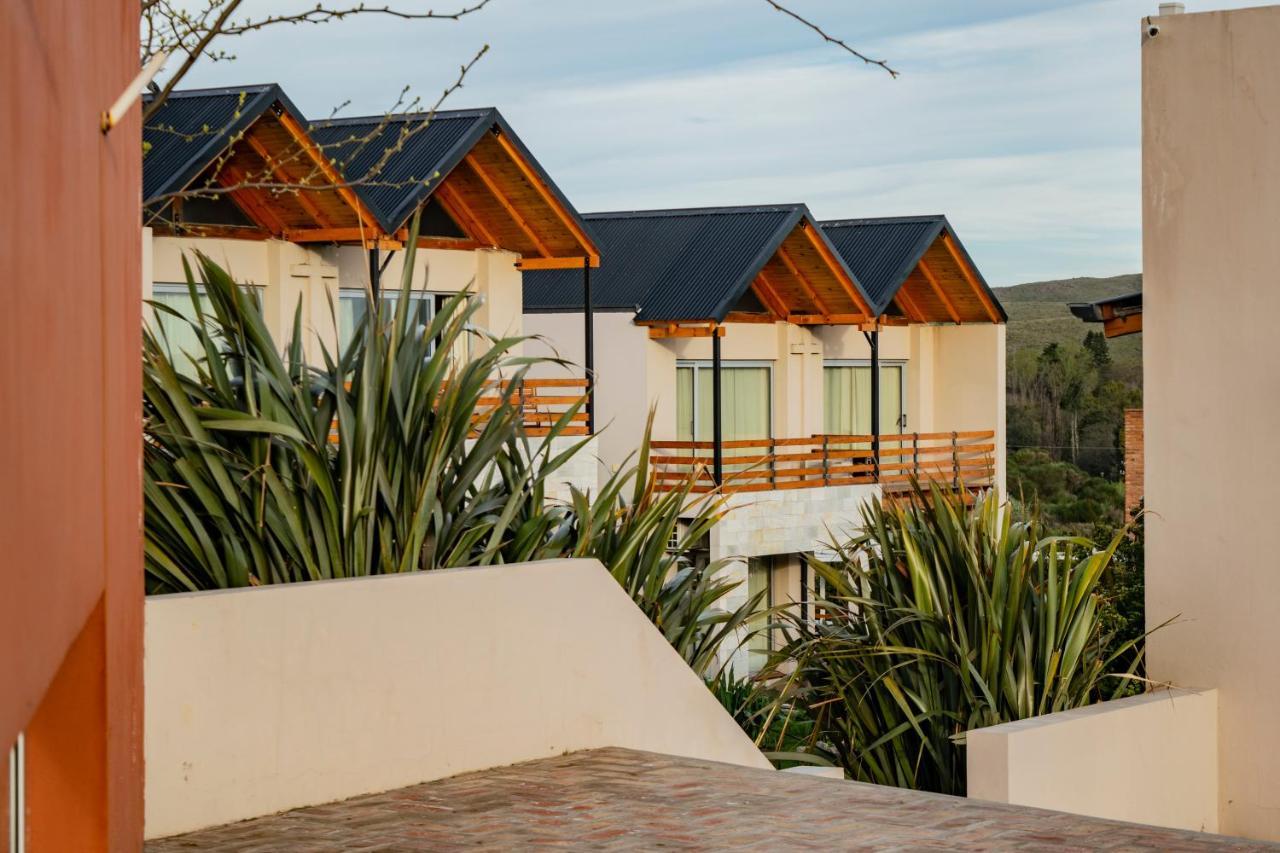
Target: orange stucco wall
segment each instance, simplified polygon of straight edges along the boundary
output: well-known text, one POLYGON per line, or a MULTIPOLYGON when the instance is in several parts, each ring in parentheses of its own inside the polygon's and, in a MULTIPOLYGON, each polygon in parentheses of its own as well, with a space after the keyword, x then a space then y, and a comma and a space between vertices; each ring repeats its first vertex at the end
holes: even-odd
POLYGON ((99 132, 99 113, 117 97, 138 69, 138 12, 136 0, 18 0, 0 4, 0 177, 5 196, 0 211, 0 446, 0 741, 1 757, 20 731, 28 732, 28 849, 138 849, 141 836, 141 622, 142 604, 140 458, 140 121, 137 109, 108 136, 99 132))

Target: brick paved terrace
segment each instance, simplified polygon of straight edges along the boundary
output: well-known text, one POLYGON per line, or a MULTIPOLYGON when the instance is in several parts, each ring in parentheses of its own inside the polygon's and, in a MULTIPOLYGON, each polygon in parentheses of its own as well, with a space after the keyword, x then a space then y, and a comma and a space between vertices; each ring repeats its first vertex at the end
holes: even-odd
POLYGON ((1173 851, 1277 849, 1237 839, 1123 823, 1040 810, 618 749, 601 749, 474 773, 329 805, 307 808, 147 843, 147 853, 189 851, 273 851, 420 850, 561 848, 566 849, 804 849, 915 850, 919 849, 1173 851))

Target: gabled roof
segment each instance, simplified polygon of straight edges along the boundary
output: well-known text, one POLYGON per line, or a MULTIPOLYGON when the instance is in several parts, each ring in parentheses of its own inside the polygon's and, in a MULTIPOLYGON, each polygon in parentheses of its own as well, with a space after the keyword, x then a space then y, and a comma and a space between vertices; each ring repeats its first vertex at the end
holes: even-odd
MULTIPOLYGON (((240 87, 185 90, 172 92, 143 129, 145 153, 143 160, 143 204, 166 194, 182 190, 223 152, 231 139, 254 123, 274 104, 279 104, 299 121, 306 121, 277 84, 261 84, 240 87)), ((153 98, 148 93, 142 101, 149 104, 153 98)))
POLYGON ((276 237, 301 242, 338 231, 377 236, 373 218, 353 191, 342 186, 335 170, 307 133, 305 119, 277 84, 258 85, 172 92, 144 128, 144 209, 146 221, 160 229, 184 233, 252 238, 276 237), (175 198, 174 194, 189 190, 185 197, 175 198))
POLYGON ((834 220, 820 223, 822 229, 870 296, 877 315, 899 314, 916 321, 965 322, 1003 322, 1008 317, 943 214, 922 216, 834 220))
POLYGON ((598 254, 582 219, 495 107, 353 118, 315 122, 309 131, 372 212, 388 235, 403 229, 414 212, 432 198, 437 198, 454 220, 479 241, 519 251, 526 257, 579 257, 598 254))
MULTIPOLYGON (((791 314, 865 317, 866 296, 823 235, 804 204, 594 213, 583 216, 603 251, 600 269, 592 273, 593 306, 599 310, 635 310, 637 323, 725 321, 734 312, 782 318, 791 314)), ((582 311, 582 271, 566 270, 524 272, 524 310, 531 312, 582 311)))

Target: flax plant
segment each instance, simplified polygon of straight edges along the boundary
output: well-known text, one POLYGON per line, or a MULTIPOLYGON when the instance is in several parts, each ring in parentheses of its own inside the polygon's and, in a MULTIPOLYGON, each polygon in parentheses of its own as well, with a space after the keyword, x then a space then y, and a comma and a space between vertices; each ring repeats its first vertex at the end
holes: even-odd
POLYGON ((190 326, 197 351, 175 354, 161 323, 143 333, 145 561, 149 594, 310 581, 575 556, 598 558, 699 674, 710 671, 724 642, 739 635, 753 603, 732 609, 722 605, 736 584, 716 577, 720 566, 696 567, 688 554, 723 513, 718 499, 693 501, 694 474, 662 491, 648 465, 648 432, 636 463, 612 475, 595 494, 574 491, 566 503, 548 499, 548 480, 590 440, 561 441, 578 407, 566 411, 542 438, 527 436, 518 404, 496 390, 498 380, 517 388, 538 360, 512 354, 523 338, 483 336, 470 328, 478 303, 456 297, 424 328, 408 311, 415 239, 409 239, 396 310, 369 311, 343 352, 321 351, 318 366, 307 362, 299 305, 289 340, 280 345, 271 336, 256 297, 207 257, 197 254, 185 270, 197 314, 189 321, 159 303, 152 308, 190 326), (467 335, 482 336, 479 355, 461 361, 456 344, 467 335), (201 285, 209 306, 195 298, 201 285))
POLYGON ((841 764, 853 779, 960 795, 965 791, 964 735, 968 730, 1082 706, 1115 695, 1127 685, 1142 654, 1142 639, 1113 646, 1098 616, 1099 584, 1125 532, 1097 551, 1088 539, 1044 536, 1037 516, 1020 521, 992 490, 968 505, 961 496, 933 484, 906 497, 871 501, 862 510, 863 533, 837 549, 834 561, 810 563, 826 587, 825 598, 814 603, 820 618, 808 619, 794 612, 783 616, 789 640, 773 662, 772 677, 780 692, 778 707, 794 701, 816 720, 811 746, 841 764))

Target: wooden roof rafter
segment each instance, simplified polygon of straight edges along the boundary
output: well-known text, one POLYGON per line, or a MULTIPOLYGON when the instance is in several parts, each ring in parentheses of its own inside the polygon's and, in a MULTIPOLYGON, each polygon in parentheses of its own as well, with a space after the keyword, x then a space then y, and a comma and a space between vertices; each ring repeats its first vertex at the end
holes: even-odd
POLYGON ((961 324, 961 317, 954 303, 950 298, 925 259, 921 258, 918 264, 918 268, 938 299, 943 305, 947 313, 955 324, 961 324))
POLYGON ((481 182, 522 231, 544 258, 554 257, 554 253, 550 250, 545 242, 525 219, 498 185, 494 179, 475 157, 470 155, 462 162, 479 178, 481 182))
POLYGON ((954 239, 949 232, 944 231, 941 236, 941 240, 959 268, 965 280, 977 296, 992 323, 1002 323, 1003 319, 986 288, 977 278, 966 257, 956 244, 954 239))
POLYGON ((842 262, 836 257, 822 238, 816 232, 817 228, 810 228, 806 222, 802 221, 799 227, 804 232, 810 243, 823 258, 835 273, 835 277, 852 302, 860 308, 869 317, 874 313, 858 290, 852 279, 845 274, 842 262))
POLYGON ((492 247, 497 246, 498 242, 489 230, 472 210, 460 193, 449 182, 444 182, 439 187, 436 196, 445 210, 468 234, 492 247))
POLYGON ((315 142, 307 131, 286 109, 278 117, 279 122, 330 183, 338 194, 356 214, 361 231, 369 231, 367 240, 374 240, 383 235, 376 218, 359 196, 338 171, 329 158, 315 142))
POLYGON ((791 275, 795 278, 806 295, 810 299, 821 315, 826 316, 833 316, 833 313, 825 302, 819 295, 816 290, 791 257, 785 246, 779 246, 776 255, 791 275))

